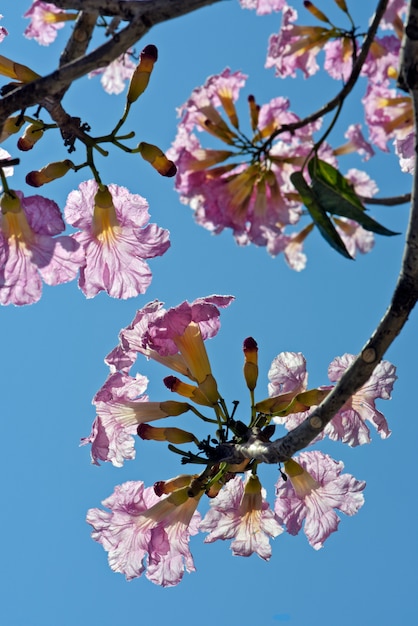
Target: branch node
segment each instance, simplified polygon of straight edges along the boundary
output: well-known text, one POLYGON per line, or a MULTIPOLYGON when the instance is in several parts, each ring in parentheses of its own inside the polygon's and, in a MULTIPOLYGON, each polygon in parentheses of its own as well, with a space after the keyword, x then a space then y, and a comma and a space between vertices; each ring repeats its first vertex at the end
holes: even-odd
POLYGON ((366 363, 370 364, 374 362, 376 359, 376 352, 374 348, 367 348, 362 351, 361 356, 362 360, 366 363))
POLYGON ((310 426, 315 429, 319 429, 322 428, 322 420, 321 418, 317 416, 313 416, 310 420, 310 426))

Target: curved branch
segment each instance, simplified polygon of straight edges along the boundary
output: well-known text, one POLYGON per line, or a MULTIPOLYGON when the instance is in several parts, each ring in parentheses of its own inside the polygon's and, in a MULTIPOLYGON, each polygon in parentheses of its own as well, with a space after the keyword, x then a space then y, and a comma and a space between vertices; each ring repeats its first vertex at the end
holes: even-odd
MULTIPOLYGON (((239 463, 245 458, 253 458, 261 462, 272 463, 282 462, 292 457, 295 453, 309 445, 323 430, 350 397, 366 383, 390 346, 401 331, 418 299, 418 174, 416 166, 413 184, 411 210, 401 269, 389 307, 374 332, 350 367, 345 372, 325 400, 310 414, 306 420, 282 438, 272 442, 263 442, 255 429, 247 442, 242 444, 225 444, 219 447, 219 456, 228 462, 239 463)), ((407 86, 413 100, 415 133, 418 126, 418 1, 411 0, 409 14, 402 47, 401 71, 402 83, 407 86)))
POLYGON ((397 196, 386 197, 378 198, 380 197, 375 198, 369 197, 359 196, 360 200, 366 204, 377 205, 394 206, 411 202, 411 197, 412 197, 411 193, 407 193, 397 196))
MULTIPOLYGON (((221 0, 156 0, 152 2, 141 2, 129 3, 137 6, 137 10, 131 21, 126 27, 110 40, 100 46, 89 54, 65 64, 50 74, 15 89, 0 100, 0 127, 13 112, 42 103, 45 98, 66 90, 73 81, 100 67, 104 67, 114 60, 132 46, 155 25, 220 1, 221 0)), ((90 3, 82 2, 83 8, 90 7, 90 3)))

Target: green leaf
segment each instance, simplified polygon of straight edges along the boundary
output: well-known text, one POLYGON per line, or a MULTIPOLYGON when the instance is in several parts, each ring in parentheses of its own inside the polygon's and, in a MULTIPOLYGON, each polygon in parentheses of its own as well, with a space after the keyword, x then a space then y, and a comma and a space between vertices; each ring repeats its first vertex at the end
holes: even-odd
POLYGON ((384 236, 391 236, 399 234, 386 228, 377 222, 366 213, 364 207, 349 181, 335 168, 326 162, 315 157, 308 162, 308 170, 312 180, 312 185, 311 187, 323 209, 329 213, 345 217, 354 220, 365 229, 384 236))
POLYGON ((315 224, 324 238, 334 249, 347 258, 352 258, 348 252, 341 238, 329 217, 326 213, 315 192, 306 182, 301 171, 291 173, 290 177, 293 184, 299 193, 315 224))

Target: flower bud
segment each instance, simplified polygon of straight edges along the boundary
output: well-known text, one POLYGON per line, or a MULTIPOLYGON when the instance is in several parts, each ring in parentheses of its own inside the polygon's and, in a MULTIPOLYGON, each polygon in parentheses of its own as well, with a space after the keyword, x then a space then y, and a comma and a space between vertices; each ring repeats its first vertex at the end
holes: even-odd
POLYGON ((153 69, 154 65, 158 58, 158 51, 155 45, 147 45, 142 51, 140 55, 140 61, 131 78, 127 98, 127 102, 130 104, 137 100, 139 96, 143 93, 148 85, 151 73, 153 69))
POLYGON ((254 132, 257 129, 259 116, 260 106, 256 104, 255 99, 253 95, 249 95, 248 97, 248 101, 250 113, 250 114, 251 127, 254 132))
POLYGON ((28 125, 25 130, 23 135, 19 139, 17 143, 18 150, 26 151, 31 150, 37 141, 42 138, 43 134, 43 128, 44 126, 42 122, 35 122, 28 125))
POLYGON ((22 83, 27 83, 33 81, 41 76, 35 72, 28 67, 24 65, 17 63, 6 57, 0 55, 0 74, 11 78, 17 80, 22 83))
POLYGON ((163 428, 150 426, 149 424, 143 423, 138 426, 137 431, 138 436, 145 440, 166 441, 175 444, 179 444, 191 442, 199 443, 194 434, 184 430, 174 427, 163 428))
POLYGON ((0 136, 0 143, 4 141, 13 134, 17 133, 21 128, 25 122, 23 116, 19 115, 17 116, 9 117, 5 122, 2 129, 0 136))
POLYGON ((315 17, 319 20, 326 23, 330 23, 329 20, 325 14, 319 9, 309 0, 304 0, 303 4, 304 4, 305 8, 315 17))
POLYGON ((170 479, 166 481, 158 481, 154 483, 153 487, 155 492, 158 497, 163 496, 162 495, 171 493, 174 491, 183 487, 189 486, 192 480, 197 475, 178 475, 177 477, 170 479))
POLYGON ((205 406, 213 406, 213 403, 209 401, 200 388, 194 385, 189 384, 182 381, 178 378, 172 375, 171 375, 164 378, 163 381, 166 387, 171 391, 177 393, 182 396, 190 399, 197 404, 205 406))
POLYGON ((252 392, 255 388, 257 383, 258 373, 258 349, 256 341, 251 337, 244 339, 243 348, 245 360, 244 367, 244 376, 248 389, 252 392))
POLYGON ((67 159, 65 160, 51 163, 47 165, 39 170, 29 172, 26 177, 26 184, 36 187, 39 187, 56 179, 64 176, 70 169, 74 169, 74 165, 71 160, 67 159))
POLYGON ((147 161, 163 176, 172 177, 176 174, 177 170, 176 166, 173 161, 169 160, 161 150, 156 146, 142 141, 138 146, 138 150, 141 154, 143 158, 147 161))

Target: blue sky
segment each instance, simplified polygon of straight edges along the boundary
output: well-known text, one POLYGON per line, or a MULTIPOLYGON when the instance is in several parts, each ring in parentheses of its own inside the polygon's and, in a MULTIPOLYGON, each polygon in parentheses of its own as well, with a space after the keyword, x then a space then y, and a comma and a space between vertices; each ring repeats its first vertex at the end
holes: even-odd
MULTIPOLYGON (((351 263, 339 256, 314 232, 307 244, 308 266, 301 274, 289 270, 281 257, 272 260, 262 248, 238 248, 228 231, 216 237, 194 224, 190 208, 180 204, 171 180, 162 178, 138 158, 116 153, 98 163, 104 182, 121 184, 149 199, 151 219, 171 231, 172 247, 164 257, 150 261, 154 279, 146 295, 123 302, 102 295, 87 301, 75 283, 45 289, 41 301, 31 307, 2 307, 1 403, 3 444, 2 591, 0 622, 9 626, 140 625, 253 625, 327 626, 417 624, 416 449, 415 440, 418 328, 416 312, 386 357, 399 368, 392 401, 378 403, 393 432, 385 442, 373 432, 372 444, 354 449, 330 441, 319 448, 345 463, 345 471, 367 482, 365 505, 355 517, 342 519, 339 531, 330 537, 321 551, 313 551, 304 536, 282 535, 273 542, 273 559, 231 557, 228 541, 204 546, 202 534, 190 540, 197 570, 174 588, 162 589, 142 578, 129 583, 109 569, 105 551, 91 539, 85 513, 112 493, 114 486, 128 480, 143 480, 148 485, 179 473, 178 459, 161 444, 137 441, 137 458, 119 469, 109 465, 91 466, 87 447, 79 447, 80 438, 89 434, 94 411, 90 401, 108 374, 102 358, 116 345, 118 332, 131 321, 137 309, 157 297, 169 306, 214 293, 236 295, 236 301, 222 313, 220 334, 207 345, 212 367, 226 401, 247 399, 242 378, 242 340, 251 334, 259 344, 259 394, 266 394, 268 366, 279 351, 302 351, 307 358, 310 386, 327 384, 327 366, 335 356, 359 351, 385 310, 394 286, 402 254, 408 207, 376 208, 371 213, 384 225, 402 233, 399 237, 378 238, 373 252, 351 263)), ((136 138, 168 148, 176 133, 176 109, 206 77, 230 67, 250 75, 243 96, 253 93, 260 104, 280 94, 291 98, 291 109, 302 116, 336 93, 337 82, 321 78, 280 81, 263 68, 268 35, 278 30, 280 19, 277 15, 262 18, 240 9, 237 0, 230 0, 154 28, 138 45, 138 51, 151 42, 160 49, 150 87, 137 103, 125 128, 136 130, 136 138)), ((30 4, 20 0, 1 7, 9 33, 0 52, 43 73, 53 69, 71 26, 65 27, 54 45, 44 49, 21 36, 25 23, 20 17, 30 4)), ((92 124, 94 135, 110 128, 123 109, 123 97, 105 95, 97 79, 77 82, 63 100, 67 111, 92 124)), ((400 171, 395 157, 381 154, 365 166, 357 157, 341 159, 341 170, 364 166, 379 185, 381 195, 404 193, 410 189, 411 178, 400 171)), ((23 183, 26 172, 66 155, 56 139, 45 139, 23 158, 13 184, 27 195, 34 193, 23 183)), ((149 394, 152 400, 169 398, 160 380, 168 373, 156 364, 138 361, 138 370, 150 378, 149 394)), ((67 194, 84 179, 84 170, 54 183, 41 191, 64 207, 67 194)), ((356 91, 343 115, 342 127, 330 138, 337 146, 348 123, 362 119, 356 91)), ((278 468, 266 466, 260 473, 272 503, 278 468)), ((12 141, 3 146, 16 156, 12 141)), ((317 2, 325 10, 335 3, 317 2)))

